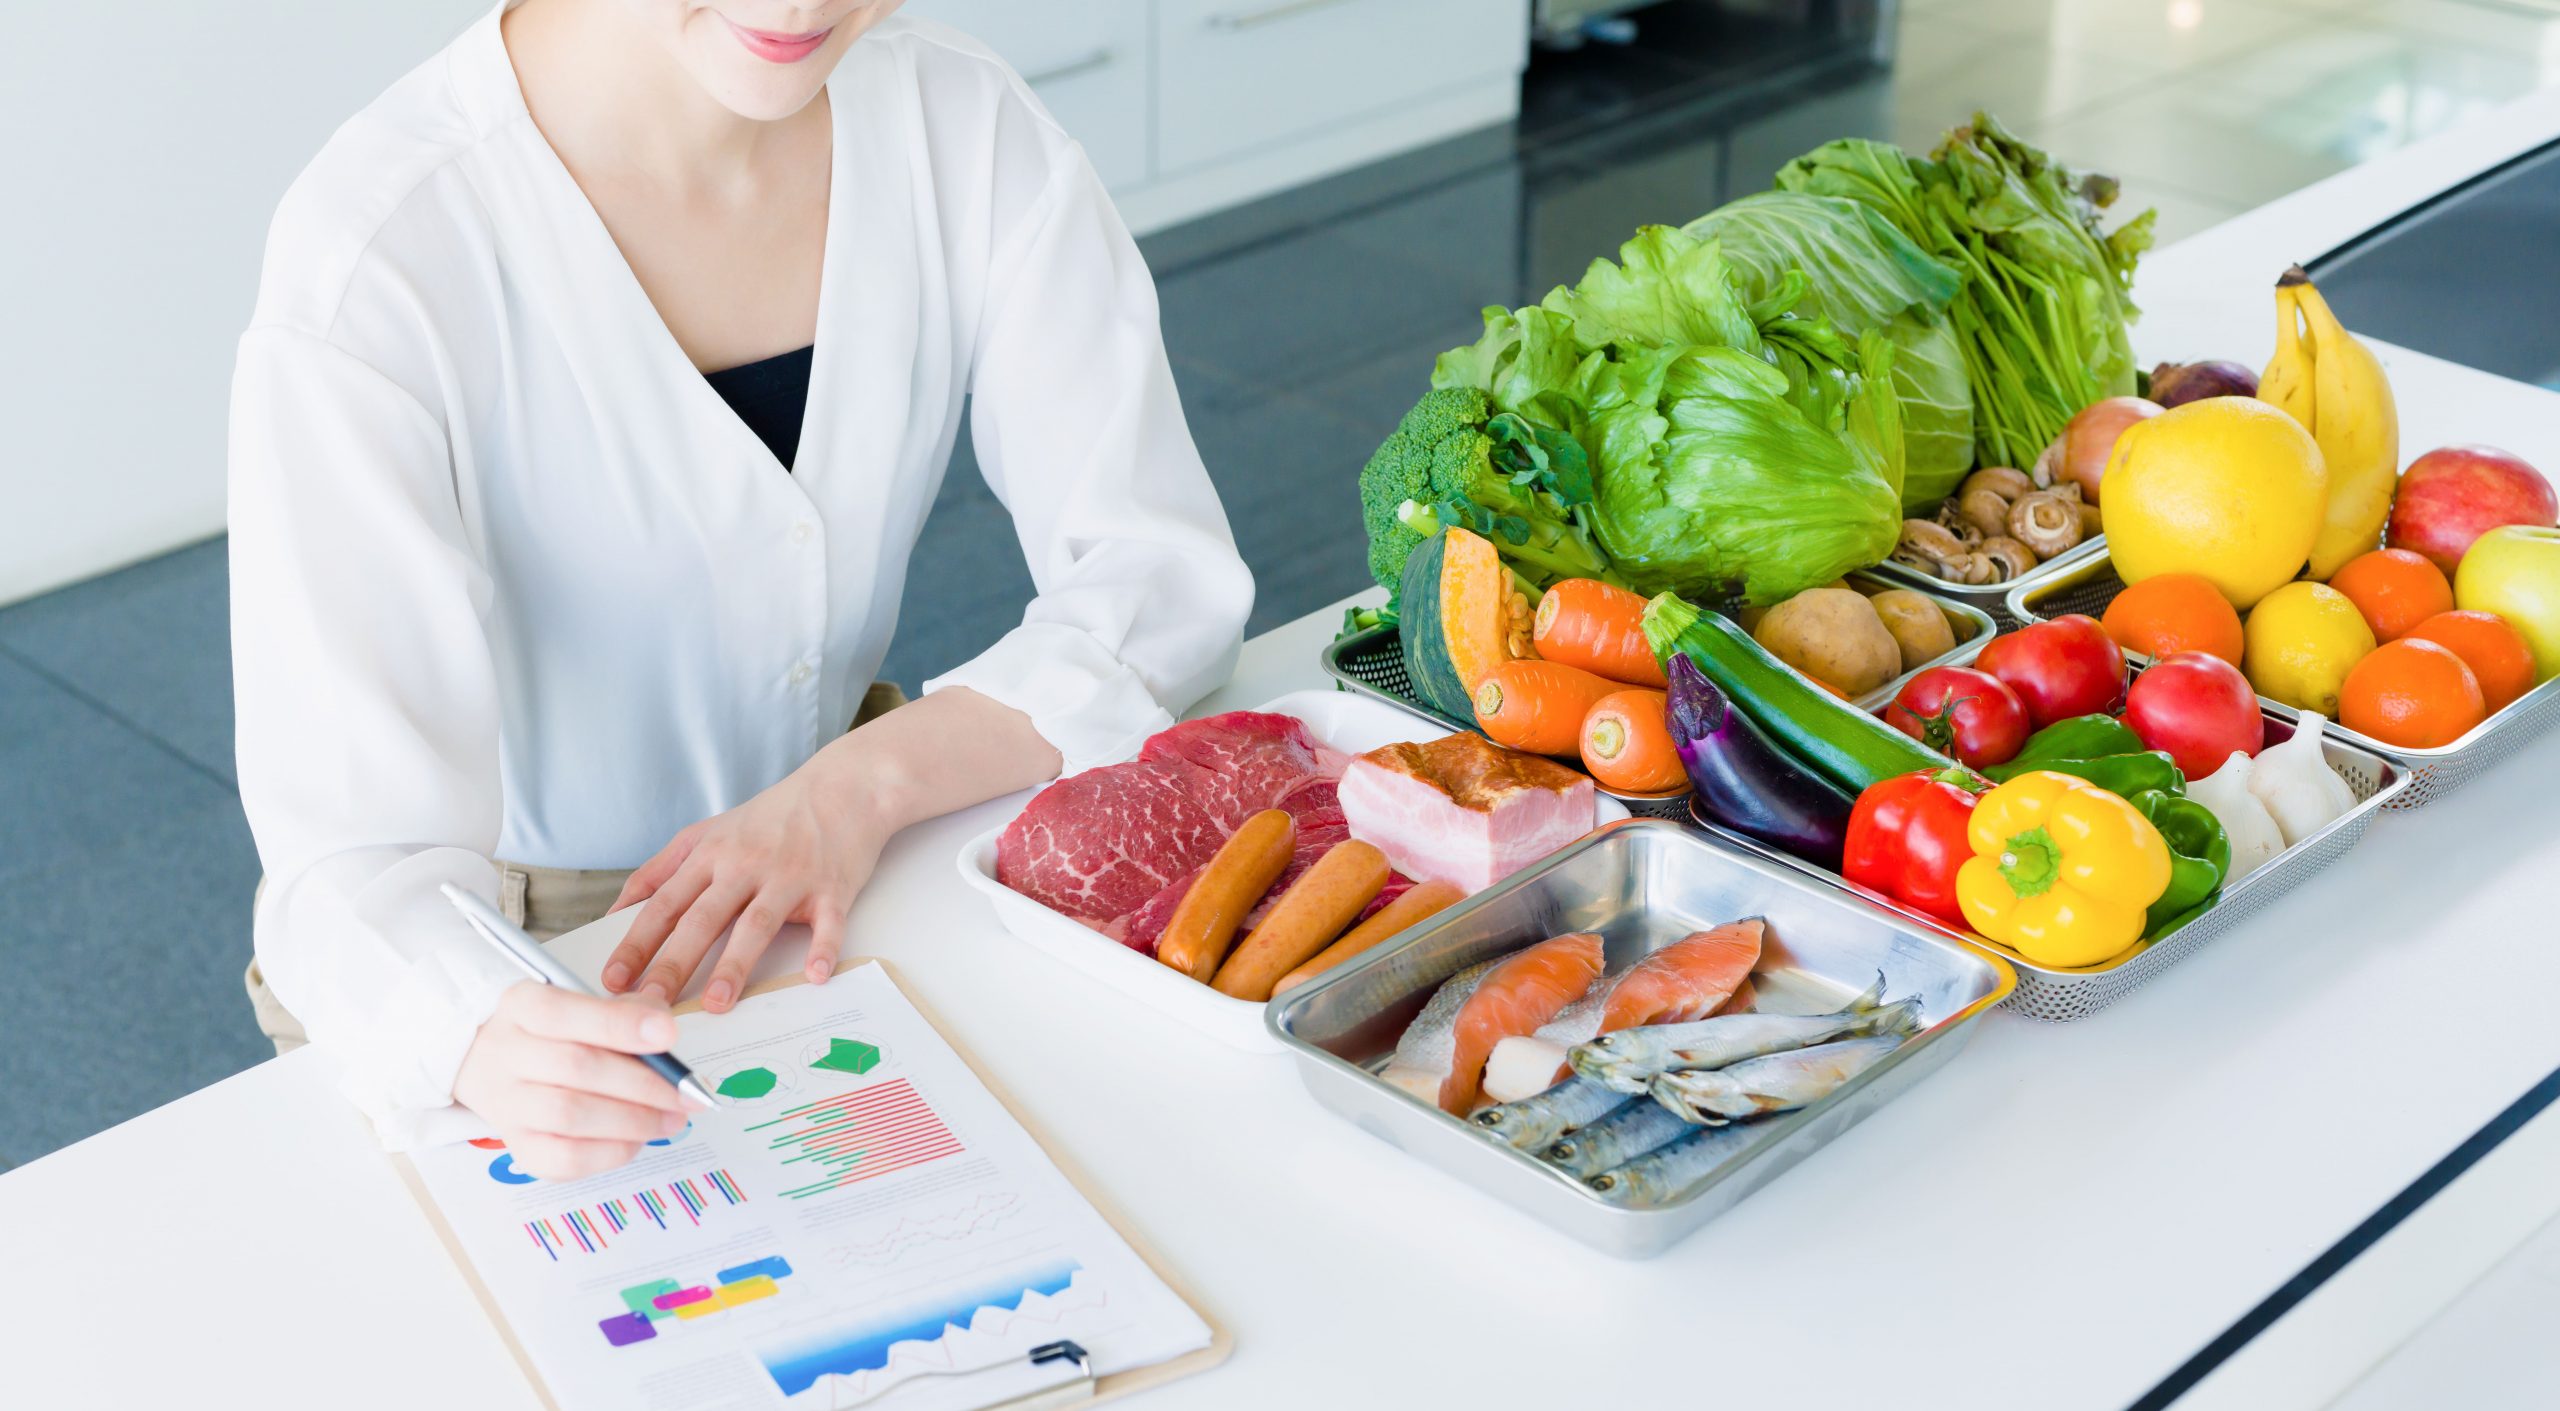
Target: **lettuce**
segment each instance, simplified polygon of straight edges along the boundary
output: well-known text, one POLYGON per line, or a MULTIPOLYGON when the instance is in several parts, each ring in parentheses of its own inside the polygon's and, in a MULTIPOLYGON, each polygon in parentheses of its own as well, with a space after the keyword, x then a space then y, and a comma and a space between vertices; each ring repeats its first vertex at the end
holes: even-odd
POLYGON ((1801 276, 1801 295, 1787 306, 1796 313, 1820 317, 1848 336, 1878 329, 1894 346, 1892 377, 1903 425, 1905 468, 1902 504, 1906 513, 1926 514, 1948 495, 1974 466, 1973 403, 1962 352, 1945 311, 1962 287, 1962 277, 1913 243, 1880 214, 1852 200, 1776 191, 1740 198, 1689 224, 1685 233, 1718 244, 1745 292, 1762 299, 1790 287, 1789 276, 1801 276))
POLYGON ((1594 479, 1591 531, 1626 584, 1648 594, 1670 591, 1705 600, 1768 603, 1886 557, 1898 539, 1904 476, 1903 411, 1892 380, 1897 347, 1880 329, 1852 339, 1824 317, 1807 315, 1809 275, 1787 269, 1750 298, 1742 271, 1718 243, 1665 227, 1647 227, 1621 249, 1619 262, 1595 261, 1582 280, 1527 309, 1487 308, 1482 338, 1437 360, 1434 386, 1480 388, 1502 412, 1575 437, 1589 454, 1594 479))

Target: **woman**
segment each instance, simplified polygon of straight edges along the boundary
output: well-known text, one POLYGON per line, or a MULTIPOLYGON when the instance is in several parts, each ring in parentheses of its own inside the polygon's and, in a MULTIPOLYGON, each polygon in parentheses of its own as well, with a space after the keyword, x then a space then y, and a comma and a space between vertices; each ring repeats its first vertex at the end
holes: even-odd
POLYGON ((484 1119, 534 1174, 565 1178, 610 1169, 684 1121, 674 1092, 628 1055, 670 1043, 669 1001, 734 922, 703 999, 722 1011, 785 922, 812 928, 804 973, 826 979, 853 899, 896 829, 1119 754, 1225 675, 1252 590, 1180 414, 1144 265, 1079 149, 984 48, 876 0, 527 0, 487 17, 340 131, 282 202, 234 383, 230 509, 240 788, 265 866, 250 984, 282 1045, 301 1027, 341 1059, 347 1089, 395 1146, 433 1141, 484 1119), (1039 592, 1020 628, 892 713, 869 691, 967 394, 983 473, 1012 513, 1039 592), (595 1000, 520 985, 436 893, 445 880, 478 888, 548 935, 646 899, 595 1000))

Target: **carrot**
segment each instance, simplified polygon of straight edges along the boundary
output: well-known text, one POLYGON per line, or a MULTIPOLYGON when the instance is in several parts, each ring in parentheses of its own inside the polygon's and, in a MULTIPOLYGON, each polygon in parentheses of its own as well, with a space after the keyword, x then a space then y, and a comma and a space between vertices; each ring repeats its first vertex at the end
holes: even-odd
POLYGON ((1600 699, 1622 688, 1618 684, 1562 662, 1516 658, 1496 665, 1479 683, 1474 694, 1474 712, 1480 729, 1495 743, 1524 752, 1568 756, 1575 750, 1584 717, 1600 699))
POLYGON ((1567 579, 1557 583, 1542 596, 1534 619, 1533 640, 1539 657, 1564 663, 1623 684, 1663 688, 1668 685, 1664 670, 1642 633, 1640 623, 1648 600, 1631 591, 1591 579, 1567 579))
POLYGON ((1620 793, 1650 794, 1668 791, 1687 783, 1685 768, 1678 756, 1667 723, 1667 693, 1644 689, 1626 689, 1611 694, 1597 702, 1587 714, 1580 733, 1581 756, 1585 768, 1601 786, 1620 793))

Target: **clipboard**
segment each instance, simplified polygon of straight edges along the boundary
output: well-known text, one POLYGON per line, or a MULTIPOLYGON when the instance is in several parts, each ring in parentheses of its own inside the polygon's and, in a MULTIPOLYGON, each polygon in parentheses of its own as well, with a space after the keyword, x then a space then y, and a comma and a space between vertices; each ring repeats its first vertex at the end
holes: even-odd
MULTIPOLYGON (((1070 1411, 1150 1389, 1213 1368, 1228 1359, 1234 1339, 1199 1298, 1096 1190, 1079 1169, 1046 1141, 1041 1132, 993 1079, 955 1042, 934 1013, 900 979, 891 963, 877 957, 848 957, 839 971, 874 962, 914 1009, 1044 1153, 1069 1184, 1126 1243, 1136 1255, 1211 1330, 1210 1344, 1164 1362, 1099 1377, 1086 1375, 1037 1392, 989 1404, 980 1411, 1070 1411)), ((436 1203, 430 1198, 414 1165, 404 1154, 393 1154, 392 1160, 410 1194, 545 1411, 561 1411, 559 1405, 436 1203)), ((806 982, 795 973, 748 988, 740 1002, 806 982)), ((687 1000, 673 1007, 678 1016, 699 1010, 699 1000, 687 1000)))

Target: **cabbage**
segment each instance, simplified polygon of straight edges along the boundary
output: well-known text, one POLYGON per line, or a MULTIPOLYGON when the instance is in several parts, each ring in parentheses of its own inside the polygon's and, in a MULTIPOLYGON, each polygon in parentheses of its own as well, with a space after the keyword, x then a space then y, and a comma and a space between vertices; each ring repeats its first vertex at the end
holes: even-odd
POLYGON ((1925 514, 1952 492, 1974 463, 1973 403, 1961 349, 1945 311, 1963 285, 1957 272, 1923 251, 1876 211, 1841 198, 1775 191, 1741 198, 1689 224, 1685 233, 1718 244, 1746 296, 1759 301, 1784 287, 1791 271, 1805 276, 1804 295, 1789 305, 1798 314, 1822 317, 1847 336, 1878 329, 1895 345, 1892 378, 1903 426, 1905 470, 1901 503, 1906 513, 1925 514))

